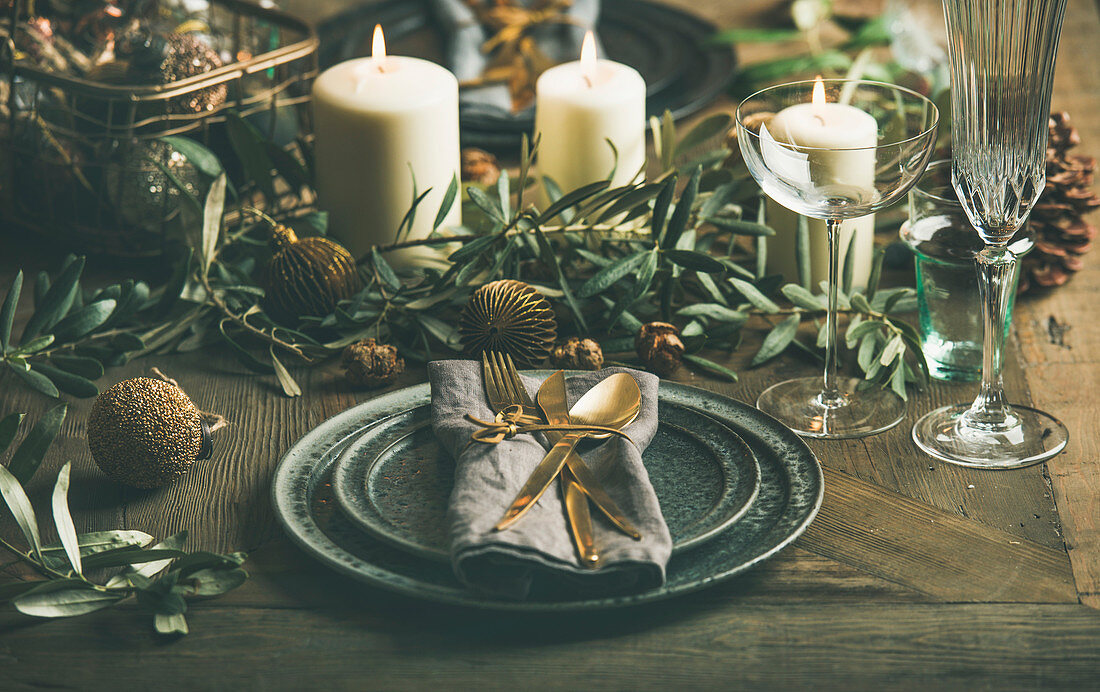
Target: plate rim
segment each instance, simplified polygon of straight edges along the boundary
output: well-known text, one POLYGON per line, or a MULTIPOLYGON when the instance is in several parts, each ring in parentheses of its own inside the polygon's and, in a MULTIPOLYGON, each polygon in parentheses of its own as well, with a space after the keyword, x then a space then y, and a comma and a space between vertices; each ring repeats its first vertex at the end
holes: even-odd
MULTIPOLYGON (((449 554, 413 541, 386 529, 384 516, 376 508, 365 516, 360 504, 352 494, 359 485, 360 473, 353 473, 351 469, 366 469, 364 481, 369 481, 374 469, 383 455, 406 438, 421 431, 425 426, 425 421, 416 422, 414 426, 388 442, 383 439, 383 449, 370 460, 356 463, 347 455, 377 427, 402 416, 416 417, 416 412, 430 404, 419 404, 408 408, 364 431, 346 446, 332 463, 332 493, 347 519, 371 537, 411 554, 440 563, 450 562, 449 554), (372 523, 371 516, 378 524, 372 523)), ((751 487, 747 497, 716 524, 672 546, 672 556, 697 548, 727 530, 748 513, 759 494, 761 483, 761 469, 756 455, 740 435, 728 425, 701 410, 678 403, 668 402, 674 408, 683 410, 705 419, 718 428, 740 448, 735 453, 747 457, 748 463, 731 462, 730 466, 736 467, 747 466, 752 474, 745 485, 751 487)), ((681 425, 665 421, 664 424, 698 439, 697 435, 681 425)), ((718 462, 718 466, 727 478, 730 467, 718 462)), ((368 496, 364 504, 372 505, 368 496)), ((701 522, 710 512, 696 520, 701 522)))
MULTIPOLYGON (((400 575, 398 581, 377 578, 356 569, 330 555, 313 543, 289 520, 294 514, 293 508, 284 506, 284 497, 280 495, 294 480, 290 472, 294 470, 296 455, 304 452, 308 445, 326 434, 328 427, 346 426, 362 408, 380 406, 426 384, 418 384, 389 392, 360 403, 333 416, 310 430, 289 448, 277 465, 271 484, 271 496, 275 515, 292 543, 334 571, 375 588, 403 595, 414 599, 479 609, 519 612, 564 612, 596 608, 606 609, 639 605, 660 601, 694 592, 728 580, 749 570, 779 553, 802 535, 819 513, 824 495, 824 476, 820 462, 804 440, 776 419, 747 404, 720 393, 686 384, 664 380, 660 383, 708 398, 717 397, 772 424, 810 460, 811 480, 818 490, 813 502, 795 528, 768 549, 728 570, 689 582, 674 589, 663 588, 629 595, 570 601, 511 601, 479 599, 476 593, 465 589, 455 589, 455 595, 417 588, 421 583, 400 575)), ((348 429, 333 445, 339 445, 364 428, 386 419, 389 415, 378 415, 367 423, 348 429)), ((309 475, 325 456, 327 452, 315 456, 309 475)), ((329 541, 338 551, 348 552, 326 535, 329 541)), ((317 525, 311 513, 307 513, 312 524, 317 525)), ((535 375, 552 371, 530 371, 535 375)), ((375 566, 359 558, 355 558, 369 566, 375 566)), ((318 525, 316 530, 325 535, 318 525)))

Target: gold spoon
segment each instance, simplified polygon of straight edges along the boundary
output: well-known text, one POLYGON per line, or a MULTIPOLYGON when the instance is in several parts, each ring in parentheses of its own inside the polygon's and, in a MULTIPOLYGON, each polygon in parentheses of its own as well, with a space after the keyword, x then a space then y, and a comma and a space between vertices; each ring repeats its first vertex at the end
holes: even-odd
MULTIPOLYGON (((563 375, 558 371, 539 388, 537 400, 551 424, 573 422, 621 429, 635 419, 640 409, 640 390, 634 378, 624 373, 617 373, 599 382, 581 397, 571 409, 567 409, 563 375)), ((539 498, 569 459, 576 445, 587 433, 580 432, 563 435, 534 470, 502 518, 494 527, 497 531, 506 529, 528 510, 539 498)), ((640 538, 640 534, 627 522, 609 496, 595 489, 598 485, 585 465, 578 459, 578 463, 570 465, 585 491, 613 522, 635 537, 640 538)))

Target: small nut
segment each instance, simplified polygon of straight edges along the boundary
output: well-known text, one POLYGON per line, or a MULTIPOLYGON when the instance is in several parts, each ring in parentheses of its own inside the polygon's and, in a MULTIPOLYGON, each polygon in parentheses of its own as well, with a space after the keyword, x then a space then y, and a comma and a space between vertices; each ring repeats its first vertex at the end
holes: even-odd
POLYGON ((475 182, 484 185, 495 185, 500 177, 500 166, 495 156, 483 150, 475 148, 466 148, 461 150, 461 177, 462 181, 475 182))
POLYGON ((342 362, 347 380, 354 385, 372 388, 383 386, 391 382, 406 369, 404 360, 398 357, 397 350, 394 346, 387 344, 379 344, 372 337, 346 346, 342 354, 342 362))
POLYGON ((662 322, 652 322, 642 326, 636 335, 635 344, 637 355, 647 368, 662 377, 667 377, 676 371, 681 363, 685 347, 678 330, 674 325, 662 322))
POLYGON ((598 370, 603 367, 604 358, 600 344, 595 340, 588 338, 581 339, 577 337, 571 337, 565 341, 555 346, 551 354, 551 359, 555 367, 566 369, 598 370))

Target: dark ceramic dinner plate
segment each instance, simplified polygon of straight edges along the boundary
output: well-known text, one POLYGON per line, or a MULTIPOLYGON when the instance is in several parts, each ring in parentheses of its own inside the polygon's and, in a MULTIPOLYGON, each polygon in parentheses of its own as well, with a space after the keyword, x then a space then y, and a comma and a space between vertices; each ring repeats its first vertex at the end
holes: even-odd
MULTIPOLYGON (((675 7, 643 0, 603 0, 597 29, 608 58, 632 66, 640 72, 647 84, 647 114, 660 116, 667 109, 678 119, 697 112, 713 101, 732 78, 737 63, 731 46, 710 46, 706 40, 718 30, 713 24, 675 7)), ((369 55, 371 36, 375 23, 384 25, 390 53, 441 61, 443 40, 427 0, 384 0, 360 5, 325 21, 318 29, 321 42, 320 61, 323 68, 351 58, 369 55)), ((495 116, 483 114, 464 114, 461 124, 463 146, 475 146, 512 154, 518 151, 521 134, 533 129, 533 113, 529 111, 513 116, 495 116)))
MULTIPOLYGON (((449 561, 446 510, 453 486, 454 464, 447 453, 441 449, 430 427, 430 406, 420 406, 394 416, 374 426, 348 445, 335 464, 331 488, 348 518, 372 536, 411 553, 442 562, 449 561)), ((674 554, 700 545, 724 531, 746 513, 759 490, 760 470, 752 451, 732 430, 698 411, 662 401, 657 432, 642 457, 672 537, 674 554)))
MULTIPOLYGON (((702 412, 734 431, 750 448, 760 467, 760 490, 743 518, 696 548, 675 554, 668 563, 666 584, 659 588, 633 594, 603 598, 582 598, 566 594, 518 602, 494 598, 465 589, 455 578, 449 565, 407 552, 361 531, 340 509, 332 491, 333 469, 340 454, 370 426, 430 402, 429 385, 425 384, 399 390, 358 405, 322 423, 293 446, 279 463, 272 488, 275 511, 288 534, 304 551, 335 570, 373 586, 419 598, 474 607, 526 611, 573 610, 624 606, 654 601, 693 591, 724 581, 773 556, 802 533, 819 510, 824 485, 820 465, 805 443, 789 429, 751 406, 711 392, 664 381, 659 388, 661 407, 677 406, 702 412)), ((535 372, 535 376, 547 377, 550 372, 535 372)))

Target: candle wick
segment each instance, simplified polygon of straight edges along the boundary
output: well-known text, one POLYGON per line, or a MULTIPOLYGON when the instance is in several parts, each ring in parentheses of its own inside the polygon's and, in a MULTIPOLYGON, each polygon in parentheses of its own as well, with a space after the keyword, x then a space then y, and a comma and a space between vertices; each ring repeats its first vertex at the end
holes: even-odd
POLYGON ((591 78, 586 73, 583 77, 583 78, 586 84, 589 89, 593 88, 593 82, 591 78))
POLYGON ((826 123, 822 115, 816 114, 814 114, 813 117, 818 120, 823 127, 827 124, 826 123))

